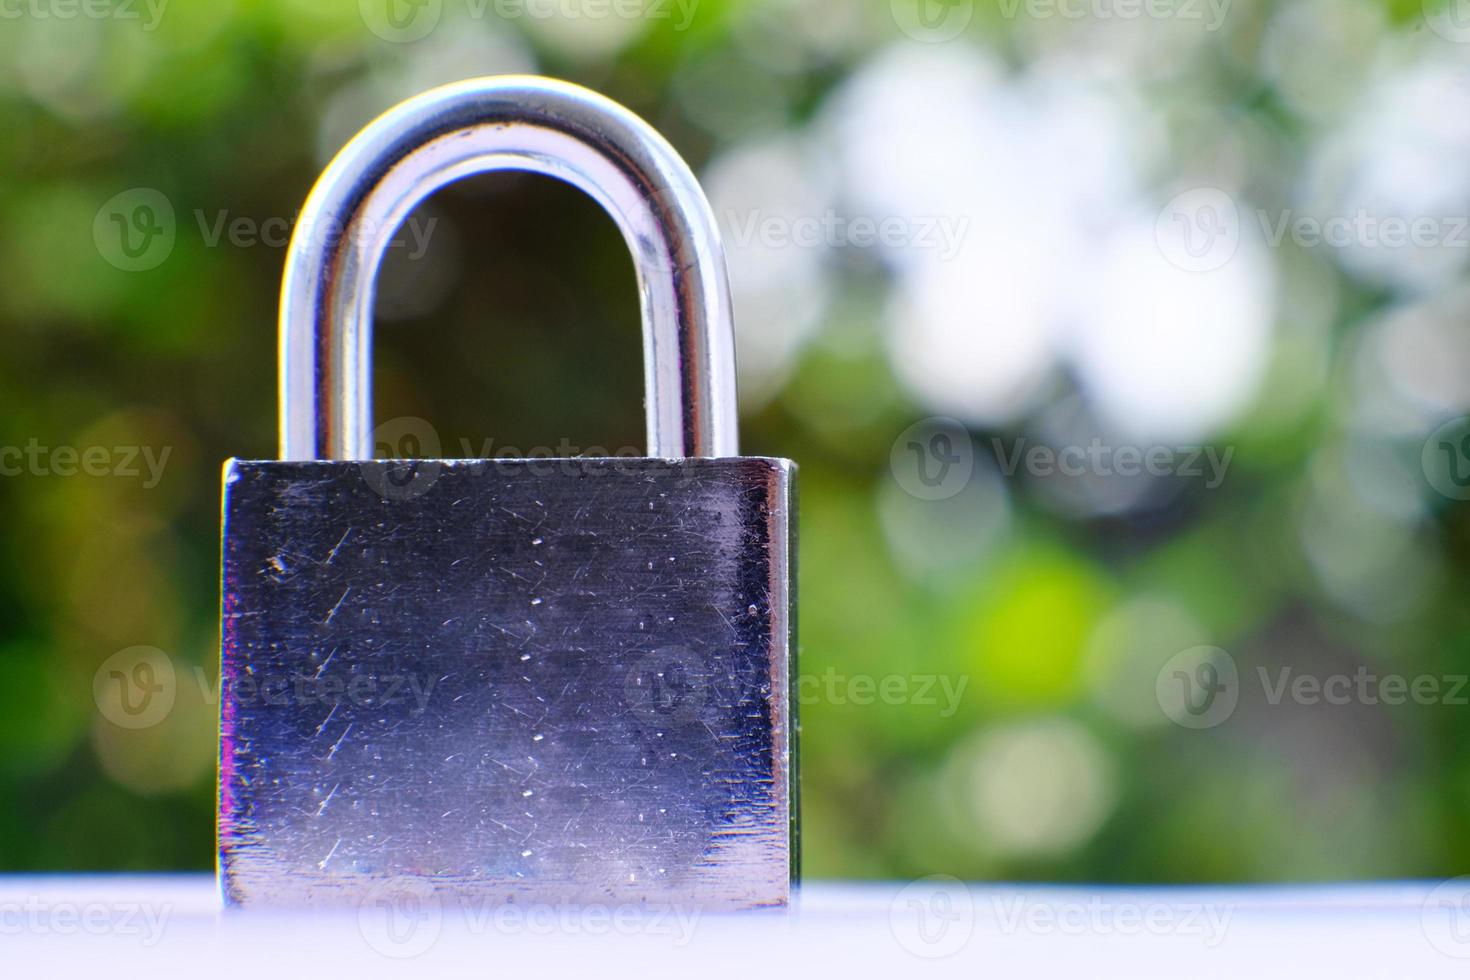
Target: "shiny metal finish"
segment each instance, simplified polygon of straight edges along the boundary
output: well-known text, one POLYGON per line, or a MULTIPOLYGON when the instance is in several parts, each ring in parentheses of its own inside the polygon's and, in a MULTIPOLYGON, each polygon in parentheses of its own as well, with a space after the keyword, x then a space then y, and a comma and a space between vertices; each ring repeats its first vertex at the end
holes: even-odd
POLYGON ((794 465, 785 460, 737 457, 732 325, 722 252, 706 200, 679 157, 640 120, 597 95, 560 82, 518 77, 479 79, 433 91, 384 115, 347 145, 312 192, 289 253, 281 316, 281 461, 228 462, 224 490, 219 868, 225 898, 233 904, 365 905, 402 886, 476 903, 639 903, 717 909, 786 905, 796 870, 793 565, 794 465), (633 251, 643 299, 650 458, 372 461, 369 338, 373 275, 391 232, 421 197, 457 177, 502 166, 553 174, 586 189, 614 215, 633 251))
POLYGON ((337 155, 309 195, 288 252, 280 315, 280 367, 281 459, 371 459, 371 326, 375 275, 390 236, 418 202, 439 187, 474 173, 502 169, 530 170, 567 180, 596 198, 616 220, 633 254, 643 308, 648 452, 655 457, 732 456, 738 454, 732 316, 723 253, 713 215, 694 177, 675 151, 644 121, 600 95, 568 83, 524 75, 477 78, 432 90, 389 111, 364 129, 337 155))
POLYGON ((406 880, 461 902, 655 903, 710 910, 786 904, 794 865, 792 649, 794 577, 789 544, 795 469, 787 460, 743 459, 600 459, 379 462, 239 462, 227 464, 225 505, 219 869, 228 902, 278 905, 363 903, 406 880))

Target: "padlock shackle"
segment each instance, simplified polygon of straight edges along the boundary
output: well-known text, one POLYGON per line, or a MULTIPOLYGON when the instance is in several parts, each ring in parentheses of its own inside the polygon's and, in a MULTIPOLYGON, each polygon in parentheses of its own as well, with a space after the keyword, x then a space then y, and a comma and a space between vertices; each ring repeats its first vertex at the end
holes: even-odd
POLYGON ((307 198, 288 249, 280 310, 280 459, 372 459, 372 312, 377 271, 392 234, 420 201, 445 185, 472 174, 509 169, 541 173, 568 181, 596 199, 615 219, 633 255, 642 306, 648 455, 658 457, 718 457, 738 455, 733 323, 724 255, 714 216, 693 174, 674 149, 646 122, 613 101, 574 84, 533 76, 489 76, 442 86, 397 105, 364 128, 333 159, 307 198))

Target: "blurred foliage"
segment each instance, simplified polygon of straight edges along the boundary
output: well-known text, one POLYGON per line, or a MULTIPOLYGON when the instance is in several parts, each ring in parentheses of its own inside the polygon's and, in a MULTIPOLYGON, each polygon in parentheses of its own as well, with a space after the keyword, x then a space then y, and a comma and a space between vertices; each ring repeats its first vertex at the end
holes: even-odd
MULTIPOLYGON (((1453 294, 1464 268, 1411 293, 1319 251, 1277 249, 1266 366, 1243 405, 1196 435, 1235 454, 1223 483, 1168 477, 1146 487, 1074 486, 1002 472, 1009 446, 1044 439, 1058 409, 1095 409, 1076 371, 1056 366, 1013 411, 957 408, 914 379, 892 334, 901 262, 849 246, 773 263, 732 253, 745 386, 744 451, 795 458, 801 466, 800 587, 805 874, 815 877, 957 876, 1125 881, 1246 880, 1447 875, 1470 870, 1470 852, 1455 828, 1470 812, 1470 716, 1458 705, 1270 705, 1255 680, 1261 670, 1451 676, 1470 671, 1470 616, 1460 601, 1470 560, 1470 510, 1423 487, 1418 421, 1378 437, 1354 427, 1368 345, 1394 310, 1453 294), (1156 680, 1174 655, 1199 645, 1229 650, 1242 679, 1241 705, 1227 723, 1200 732, 1171 724, 1156 702, 1156 680), (977 469, 963 492, 926 501, 902 471, 906 430, 919 419, 962 414, 977 469), (1362 487, 1365 467, 1415 498, 1390 520, 1362 487), (748 268, 765 275, 768 305, 749 304, 748 268), (854 677, 891 681, 891 697, 864 696, 854 677)), ((0 165, 0 445, 167 449, 161 476, 24 474, 0 478, 0 870, 203 869, 212 866, 220 461, 271 455, 275 446, 275 318, 283 247, 212 234, 233 220, 290 222, 331 153, 380 110, 429 86, 480 73, 536 70, 595 87, 653 122, 700 172, 770 173, 730 162, 773 139, 824 139, 874 63, 959 64, 1017 77, 1075 58, 1082 89, 1126 86, 1165 132, 1167 147, 1138 165, 1157 207, 1186 175, 1236 174, 1243 200, 1278 202, 1303 173, 1359 63, 1314 78, 1291 72, 1292 17, 1305 16, 1353 59, 1418 44, 1463 61, 1465 48, 1429 31, 1418 3, 1277 4, 1236 0, 1222 29, 1185 42, 1161 25, 1134 25, 1124 40, 1091 48, 1093 33, 1128 27, 1071 20, 1029 24, 985 0, 954 42, 932 45, 905 35, 903 5, 807 0, 666 4, 669 16, 635 21, 495 16, 495 5, 431 4, 443 19, 421 39, 386 39, 373 4, 203 0, 106 18, 25 15, 0 21, 0 165), (108 657, 139 644, 166 650, 177 671, 177 703, 161 725, 130 732, 99 713, 93 679, 108 657), (140 188, 159 191, 173 208, 173 248, 153 267, 129 271, 94 234, 114 196, 140 188)), ((612 222, 577 192, 541 178, 494 174, 440 191, 409 219, 433 230, 425 253, 392 250, 380 284, 376 363, 377 416, 432 419, 447 456, 536 447, 642 445, 637 295, 626 250, 612 222)), ((908 110, 962 114, 973 104, 940 73, 908 110)), ((904 112, 862 152, 878 163, 904 150, 904 112)), ((1043 292, 1066 294, 1080 269, 1058 247, 1043 292)), ((1023 286, 977 260, 967 277, 1001 295, 1023 286)), ((989 363, 1002 337, 943 356, 989 363)), ((724 185, 760 208, 764 185, 729 178, 724 185)), ((802 157, 815 181, 837 162, 818 151, 802 157)))

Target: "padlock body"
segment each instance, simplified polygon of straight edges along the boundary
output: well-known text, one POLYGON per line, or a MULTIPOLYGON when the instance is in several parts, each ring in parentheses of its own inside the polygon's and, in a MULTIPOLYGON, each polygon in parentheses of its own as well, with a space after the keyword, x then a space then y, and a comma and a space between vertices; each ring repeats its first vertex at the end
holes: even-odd
POLYGON ((792 464, 781 459, 571 459, 226 463, 224 492, 219 859, 225 899, 233 904, 344 905, 406 875, 439 891, 491 902, 683 904, 712 910, 787 903, 794 866, 792 464))

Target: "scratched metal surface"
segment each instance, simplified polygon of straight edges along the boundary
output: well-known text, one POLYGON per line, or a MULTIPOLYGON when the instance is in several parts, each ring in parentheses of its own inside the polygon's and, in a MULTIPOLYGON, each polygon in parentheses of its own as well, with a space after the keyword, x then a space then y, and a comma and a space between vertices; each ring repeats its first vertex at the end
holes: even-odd
POLYGON ((241 904, 351 904, 388 889, 423 888, 477 900, 677 903, 715 909, 784 904, 793 864, 790 671, 793 585, 790 546, 794 465, 780 459, 734 458, 352 462, 229 462, 225 470, 219 857, 225 900, 241 904))

